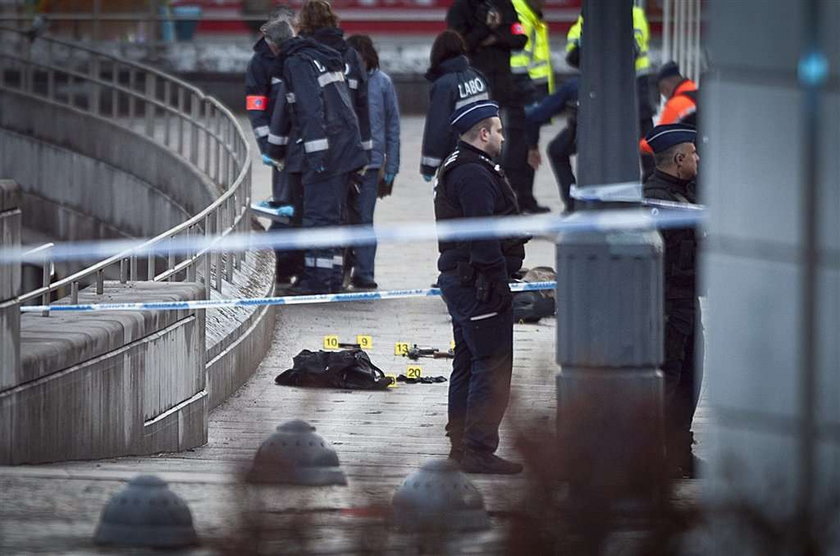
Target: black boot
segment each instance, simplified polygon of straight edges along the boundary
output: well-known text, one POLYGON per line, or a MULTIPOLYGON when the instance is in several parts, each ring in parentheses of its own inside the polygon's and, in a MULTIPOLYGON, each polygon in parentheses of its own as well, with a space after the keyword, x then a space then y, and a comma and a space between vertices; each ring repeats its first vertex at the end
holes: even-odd
POLYGON ((520 473, 523 469, 522 465, 518 463, 506 460, 489 452, 477 452, 469 450, 465 450, 460 461, 461 470, 467 473, 496 474, 507 475, 520 473))

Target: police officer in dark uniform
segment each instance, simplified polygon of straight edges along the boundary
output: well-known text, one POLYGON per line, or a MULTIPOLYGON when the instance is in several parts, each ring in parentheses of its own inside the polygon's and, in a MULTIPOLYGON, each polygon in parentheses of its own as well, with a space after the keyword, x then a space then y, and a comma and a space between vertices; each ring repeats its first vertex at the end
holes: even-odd
MULTIPOLYGON (((665 380, 665 408, 666 446, 668 461, 677 477, 692 478, 696 473, 696 459, 692 453, 693 436, 691 426, 698 399, 702 375, 702 332, 698 331, 700 318, 697 285, 697 238, 694 228, 661 230, 664 242, 665 330, 664 361, 662 368, 665 380)), ((644 183, 644 197, 674 202, 696 204, 696 179, 699 160, 695 147, 696 131, 692 126, 681 124, 658 125, 645 137, 654 153, 655 171, 644 183)))
MULTIPOLYGON (((265 25, 264 32, 268 43, 283 62, 283 79, 288 93, 283 99, 277 98, 270 127, 269 152, 271 158, 283 161, 288 172, 303 185, 303 228, 341 225, 342 210, 350 174, 363 168, 368 163, 368 155, 362 146, 358 121, 353 109, 350 92, 345 79, 345 63, 338 52, 313 40, 295 36, 291 19, 282 18, 265 25)), ((305 251, 303 275, 291 290, 292 295, 337 292, 342 288, 342 257, 340 248, 316 248, 305 251)))
MULTIPOLYGON (((463 471, 476 473, 513 474, 522 471, 522 465, 494 455, 499 443, 498 429, 508 403, 512 370, 513 342, 512 296, 508 284, 509 278, 522 266, 525 238, 439 242, 439 284, 452 320, 455 343, 455 352, 450 382, 447 431, 451 444, 450 458, 458 460, 463 471)), ((501 154, 503 137, 498 105, 491 101, 479 101, 461 107, 453 113, 451 124, 461 137, 458 145, 439 168, 435 196, 436 220, 514 215, 519 212, 515 194, 499 166, 493 159, 501 154)))

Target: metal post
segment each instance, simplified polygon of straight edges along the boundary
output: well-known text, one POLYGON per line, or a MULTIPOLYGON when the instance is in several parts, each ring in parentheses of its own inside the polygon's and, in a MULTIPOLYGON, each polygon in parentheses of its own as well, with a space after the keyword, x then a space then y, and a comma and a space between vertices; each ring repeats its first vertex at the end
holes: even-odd
MULTIPOLYGON (((653 498, 662 462, 662 378, 657 368, 661 362, 663 301, 662 242, 656 230, 630 232, 596 232, 560 235, 557 246, 557 363, 558 429, 573 500, 596 493, 616 502, 653 498)), ((619 188, 623 200, 640 200, 637 111, 631 2, 584 2, 584 48, 581 52, 582 70, 578 132, 578 197, 584 210, 609 209, 612 192, 619 188)))

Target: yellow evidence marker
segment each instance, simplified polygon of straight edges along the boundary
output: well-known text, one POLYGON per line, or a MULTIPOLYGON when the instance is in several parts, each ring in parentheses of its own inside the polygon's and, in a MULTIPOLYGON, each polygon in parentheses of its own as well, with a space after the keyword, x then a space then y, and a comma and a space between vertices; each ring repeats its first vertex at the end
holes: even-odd
POLYGON ((394 355, 399 356, 406 356, 408 353, 410 348, 409 343, 405 342, 396 342, 394 349, 394 355))
POLYGON ((356 335, 356 342, 360 347, 362 349, 371 349, 373 346, 373 340, 372 336, 368 335, 356 335))
POLYGON ((336 335, 325 335, 323 341, 323 346, 325 350, 339 350, 339 337, 336 335))
POLYGON ((422 377, 422 367, 417 365, 408 365, 406 372, 406 377, 410 379, 416 379, 422 377))

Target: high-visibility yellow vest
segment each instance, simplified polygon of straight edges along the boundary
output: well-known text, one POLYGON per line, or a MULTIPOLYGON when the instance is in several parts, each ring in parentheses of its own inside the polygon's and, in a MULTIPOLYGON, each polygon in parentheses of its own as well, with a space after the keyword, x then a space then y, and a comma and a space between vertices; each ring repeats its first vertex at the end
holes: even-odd
POLYGON ((554 73, 551 65, 548 26, 532 9, 525 0, 513 0, 513 4, 516 10, 519 20, 528 39, 524 49, 511 53, 511 69, 513 73, 527 73, 533 82, 539 84, 548 84, 549 93, 554 91, 554 73))
MULTIPOLYGON (((648 73, 650 69, 650 61, 648 55, 648 48, 650 35, 648 23, 643 9, 634 5, 633 10, 633 17, 635 48, 635 68, 637 74, 641 74, 648 73)), ((582 34, 583 16, 580 15, 567 34, 566 53, 570 52, 572 49, 581 45, 582 34)))

